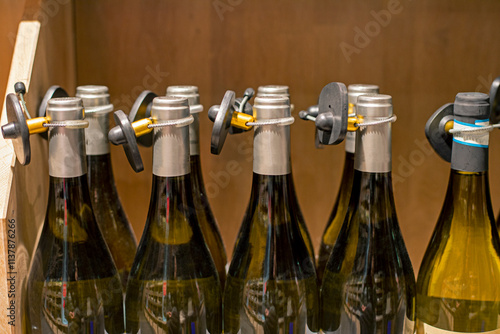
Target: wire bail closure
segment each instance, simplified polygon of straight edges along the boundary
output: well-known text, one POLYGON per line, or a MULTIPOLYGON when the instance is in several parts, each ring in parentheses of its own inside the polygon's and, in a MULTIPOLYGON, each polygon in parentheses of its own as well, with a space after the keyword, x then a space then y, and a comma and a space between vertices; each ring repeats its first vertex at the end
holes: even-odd
POLYGON ((490 132, 497 128, 500 128, 500 123, 496 123, 498 124, 494 124, 482 127, 475 128, 455 129, 450 129, 449 132, 450 134, 475 133, 479 134, 483 133, 490 132))
MULTIPOLYGON (((187 126, 193 123, 194 122, 194 118, 192 115, 188 115, 190 116, 181 119, 168 121, 164 121, 159 123, 155 123, 149 124, 146 126, 150 129, 164 127, 172 126, 179 127, 187 126)), ((202 107, 200 111, 193 111, 196 113, 200 112, 204 109, 202 107)))
POLYGON ((246 125, 249 126, 263 126, 272 125, 285 126, 290 125, 294 123, 295 119, 293 116, 289 116, 291 117, 280 118, 274 119, 258 120, 251 122, 247 122, 246 125))
POLYGON ((64 121, 58 121, 43 123, 42 126, 47 128, 56 127, 62 127, 72 129, 88 128, 89 124, 90 123, 86 120, 68 120, 64 121))
POLYGON ((384 119, 377 120, 368 122, 359 122, 359 118, 358 121, 353 123, 353 126, 356 128, 360 128, 378 125, 388 123, 393 123, 397 120, 397 116, 395 115, 393 115, 384 119))

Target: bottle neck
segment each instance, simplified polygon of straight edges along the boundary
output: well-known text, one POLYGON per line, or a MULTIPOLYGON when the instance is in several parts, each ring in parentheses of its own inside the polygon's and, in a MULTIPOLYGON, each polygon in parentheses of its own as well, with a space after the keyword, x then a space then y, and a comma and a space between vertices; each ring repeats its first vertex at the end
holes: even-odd
POLYGON ((44 224, 48 224, 53 234, 58 238, 70 242, 84 242, 91 241, 96 225, 94 216, 90 200, 86 175, 84 173, 82 176, 69 178, 50 177, 49 194, 47 213, 47 217, 51 217, 51 219, 46 219, 44 224))
POLYGON ((90 125, 85 129, 85 137, 86 155, 102 155, 110 153, 110 148, 108 139, 109 125, 109 116, 107 112, 102 114, 89 114, 86 118, 90 125))
MULTIPOLYGON (((386 173, 392 171, 391 134, 391 123, 384 123, 382 124, 369 126, 360 128, 357 132, 356 136, 355 159, 354 168, 359 171, 373 173, 386 173)), ((378 118, 368 118, 367 116, 366 121, 376 121, 378 118)))
POLYGON ((199 135, 199 114, 195 113, 193 114, 192 114, 194 121, 189 126, 189 135, 190 151, 190 155, 193 156, 199 156, 200 152, 199 135))
POLYGON ((247 212, 254 212, 257 207, 259 208, 259 214, 267 215, 267 219, 258 219, 269 225, 277 225, 291 222, 289 215, 283 213, 291 213, 295 211, 295 205, 293 200, 292 202, 293 191, 292 182, 293 182, 291 173, 284 175, 265 175, 254 173, 253 176, 252 189, 250 203, 255 207, 247 212))
MULTIPOLYGON (((453 140, 451 162, 451 167, 453 170, 469 172, 484 172, 488 170, 488 156, 489 132, 472 133, 459 133, 453 135, 453 140)), ((489 125, 489 119, 474 119, 470 117, 463 117, 455 115, 454 129, 476 129, 484 126, 489 125)))
POLYGON ((108 192, 116 192, 113 173, 112 168, 111 157, 109 153, 105 154, 99 155, 87 155, 87 176, 90 190, 92 194, 96 190, 107 189, 108 192))
POLYGON ((192 196, 190 174, 176 177, 164 177, 153 175, 153 181, 151 199, 146 228, 147 233, 150 233, 155 241, 165 244, 175 245, 176 244, 187 244, 193 237, 193 233, 200 233, 192 196))
POLYGON ((374 225, 379 228, 385 229, 385 232, 390 233, 392 226, 392 222, 397 222, 393 193, 391 172, 377 173, 363 172, 355 169, 352 192, 349 206, 361 214, 357 220, 360 224, 374 225))
POLYGON ((455 224, 453 225, 460 225, 475 226, 479 227, 486 224, 494 228, 494 217, 492 209, 489 187, 488 175, 488 171, 475 173, 459 171, 451 169, 447 193, 443 207, 446 210, 451 210, 451 212, 443 212, 442 215, 450 216, 455 224))
POLYGON ((75 129, 63 127, 55 127, 49 129, 49 175, 56 178, 70 178, 79 177, 85 174, 87 168, 86 166, 85 141, 84 129, 75 129))
MULTIPOLYGON (((345 152, 344 166, 342 175, 341 182, 338 193, 338 198, 344 202, 348 202, 350 197, 354 175, 354 153, 345 152)), ((347 205, 347 203, 344 204, 347 205)))
POLYGON ((277 176, 291 174, 290 147, 290 126, 267 125, 265 126, 260 126, 255 128, 254 139, 253 164, 253 172, 260 175, 277 176))
POLYGON ((191 155, 190 160, 190 176, 191 182, 193 189, 193 194, 192 194, 195 206, 198 209, 205 209, 209 207, 209 204, 204 183, 201 166, 201 161, 199 155, 191 155))

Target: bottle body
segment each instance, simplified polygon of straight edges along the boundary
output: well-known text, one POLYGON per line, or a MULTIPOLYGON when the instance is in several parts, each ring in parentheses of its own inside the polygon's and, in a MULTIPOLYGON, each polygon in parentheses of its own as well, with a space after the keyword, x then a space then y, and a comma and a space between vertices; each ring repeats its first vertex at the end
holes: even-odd
POLYGON ((51 177, 47 212, 41 235, 33 257, 27 284, 29 311, 28 333, 122 333, 124 328, 123 309, 123 292, 121 282, 110 254, 95 220, 90 203, 86 175, 73 178, 61 178, 51 177))
POLYGON ((92 205, 97 222, 112 255, 125 291, 125 289, 129 274, 135 255, 137 246, 136 240, 130 224, 121 204, 114 181, 111 163, 111 158, 109 153, 100 155, 88 155, 87 159, 88 173, 87 174, 92 205))
POLYGON ((323 274, 327 263, 343 224, 346 218, 347 210, 351 194, 354 172, 354 153, 346 152, 343 173, 340 188, 329 219, 322 236, 318 258, 317 270, 318 280, 321 282, 323 278, 323 274))
POLYGON ((443 207, 421 265, 417 282, 417 333, 476 333, 481 332, 500 333, 500 242, 494 219, 490 196, 488 178, 488 156, 489 132, 480 128, 489 125, 490 108, 488 95, 480 93, 458 93, 453 107, 454 129, 451 153, 451 170, 448 188, 443 207))
POLYGON ((460 332, 476 333, 483 332, 500 333, 500 245, 490 201, 487 172, 473 173, 452 170, 447 193, 441 214, 422 262, 417 282, 417 332, 422 333, 433 331, 437 333, 460 332))
POLYGON ((222 291, 224 288, 226 277, 226 272, 227 256, 220 232, 215 218, 210 207, 203 180, 201 169, 200 156, 198 155, 190 155, 191 178, 193 187, 193 199, 200 227, 203 233, 205 240, 213 259, 220 280, 222 291))
POLYGON ((406 250, 398 224, 392 194, 392 184, 390 172, 382 173, 369 173, 356 170, 353 183, 353 189, 349 209, 350 213, 345 220, 325 270, 321 294, 321 328, 326 333, 413 333, 415 305, 415 280, 410 260, 406 250))
POLYGON ((153 188, 148 218, 128 282, 126 297, 127 333, 220 333, 222 325, 222 312, 221 293, 218 275, 197 221, 196 211, 192 200, 189 174, 183 176, 165 177, 153 176, 153 188))
POLYGON ((341 230, 326 266, 321 289, 321 329, 326 333, 413 333, 415 316, 415 279, 412 267, 398 223, 393 195, 391 171, 392 166, 391 137, 392 98, 388 95, 368 94, 357 97, 357 114, 368 124, 373 121, 372 125, 363 126, 356 132, 354 170, 351 195, 341 230))
POLYGON ((224 333, 231 333, 269 333, 305 333, 318 331, 318 289, 313 261, 308 252, 297 222, 294 203, 291 199, 292 193, 290 186, 291 174, 273 176, 254 173, 252 191, 249 205, 239 233, 228 276, 224 297, 224 333))

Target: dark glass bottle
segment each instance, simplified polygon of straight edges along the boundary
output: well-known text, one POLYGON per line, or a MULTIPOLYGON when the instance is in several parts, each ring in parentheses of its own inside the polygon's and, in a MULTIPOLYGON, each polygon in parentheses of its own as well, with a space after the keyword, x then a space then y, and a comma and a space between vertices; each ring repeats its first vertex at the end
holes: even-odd
MULTIPOLYGON (((296 208, 295 213, 297 217, 299 228, 311 258, 315 259, 313 243, 303 215, 298 202, 298 199, 295 193, 295 188, 292 176, 289 181, 290 186, 292 194, 291 195, 291 199, 294 203, 294 207, 296 208)), ((260 97, 280 95, 290 98, 289 87, 285 85, 265 85, 263 86, 259 86, 258 89, 257 96, 260 97)), ((292 112, 293 110, 293 105, 290 105, 292 112)))
MULTIPOLYGON (((239 233, 229 271, 224 296, 224 333, 302 333, 317 332, 319 310, 317 282, 314 265, 299 227, 291 175, 289 126, 266 125, 255 128, 254 145, 254 173, 250 201, 239 233)), ((254 109, 258 120, 282 118, 290 116, 289 98, 281 96, 272 97, 256 97, 254 109)))
POLYGON ((134 258, 137 246, 136 240, 130 224, 121 204, 114 180, 111 162, 110 150, 107 135, 109 128, 109 113, 113 111, 113 105, 109 103, 108 87, 102 86, 89 85, 77 87, 76 95, 81 98, 84 105, 86 118, 89 122, 89 127, 85 130, 87 162, 87 174, 92 205, 96 219, 113 258, 121 279, 124 290, 134 258))
MULTIPOLYGON (((443 207, 420 268, 417 283, 417 333, 477 333, 481 332, 500 333, 500 242, 494 219, 490 197, 488 177, 488 132, 454 133, 451 160, 451 169, 448 188, 443 207)), ((489 110, 488 95, 480 93, 459 93, 456 97, 454 108, 454 129, 476 129, 481 126, 489 125, 489 110)))
MULTIPOLYGON (((344 166, 339 190, 329 218, 322 236, 318 257, 317 270, 318 279, 321 283, 326 265, 334 246, 341 228, 346 217, 347 209, 351 195, 354 172, 354 157, 356 136, 355 132, 347 132, 345 142, 345 152, 344 166)), ((375 85, 363 84, 353 84, 348 86, 349 116, 356 116, 356 106, 357 98, 361 95, 379 92, 379 87, 375 85)))
MULTIPOLYGON (((119 276, 111 255, 95 219, 89 194, 86 173, 84 134, 83 128, 76 129, 72 128, 57 127, 49 129, 49 168, 50 180, 49 197, 46 216, 40 237, 33 257, 27 284, 27 290, 29 310, 28 333, 123 333, 124 325, 123 300, 123 291, 119 276)), ((82 101, 77 98, 60 98, 50 100, 47 109, 47 115, 52 122, 83 119, 82 101)))
POLYGON ((203 180, 201 165, 199 135, 199 110, 192 110, 196 106, 201 107, 199 99, 198 87, 194 86, 169 86, 167 89, 167 96, 177 96, 187 98, 190 106, 194 107, 190 110, 194 120, 189 126, 190 157, 191 179, 191 183, 193 188, 192 195, 197 214, 200 227, 217 269, 222 289, 224 288, 226 276, 226 271, 227 257, 223 241, 215 218, 211 209, 203 180))
MULTIPOLYGON (((189 161, 189 138, 188 127, 167 126, 154 128, 153 183, 149 210, 145 228, 129 278, 126 296, 127 333, 222 333, 222 297, 218 274, 202 233, 193 200, 189 161)), ((154 99, 151 114, 156 123, 181 119, 189 117, 188 99, 176 97, 159 97, 154 99)))
MULTIPOLYGON (((346 217, 326 267, 321 290, 321 329, 326 333, 413 333, 415 310, 415 279, 412 267, 398 224, 393 197, 391 173, 391 126, 388 122, 360 128, 356 138, 355 169, 351 196, 346 217)), ((392 116, 392 98, 386 95, 370 94, 358 97, 357 110, 364 122, 380 120, 392 116)))

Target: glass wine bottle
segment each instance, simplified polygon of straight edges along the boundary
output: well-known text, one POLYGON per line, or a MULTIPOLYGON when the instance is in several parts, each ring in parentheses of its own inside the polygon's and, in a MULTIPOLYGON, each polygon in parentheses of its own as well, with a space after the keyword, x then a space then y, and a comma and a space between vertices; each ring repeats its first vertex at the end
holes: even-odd
POLYGON ((121 279, 124 290, 136 251, 137 243, 130 224, 120 201, 115 184, 111 162, 110 149, 107 136, 109 129, 109 113, 113 111, 113 106, 109 101, 108 87, 104 86, 87 85, 77 87, 76 96, 82 99, 85 110, 85 116, 89 123, 89 127, 85 131, 87 162, 87 175, 92 205, 95 217, 105 240, 109 248, 121 279))
MULTIPOLYGON (((318 331, 319 299, 317 282, 313 260, 309 254, 298 225, 296 203, 292 187, 290 151, 290 126, 274 125, 256 126, 254 140, 253 181, 250 201, 235 246, 224 293, 224 333, 306 333, 318 331)), ((282 96, 256 97, 254 108, 257 121, 271 122, 277 119, 290 117, 289 99, 282 96)))
MULTIPOLYGON (((123 294, 121 281, 111 255, 95 219, 89 194, 86 172, 84 128, 58 126, 49 129, 49 172, 50 176, 49 197, 46 215, 42 230, 32 261, 27 284, 27 291, 29 308, 28 333, 123 333, 124 325, 123 294)), ((82 120, 84 116, 81 98, 58 98, 49 100, 46 112, 52 123, 82 120)))
POLYGON ((198 221, 192 193, 189 159, 189 127, 165 126, 160 124, 190 118, 188 100, 180 97, 158 97, 153 100, 151 114, 152 118, 159 127, 154 127, 153 162, 153 180, 150 204, 146 224, 128 281, 125 304, 126 310, 126 333, 140 334, 157 333, 222 333, 222 295, 218 275, 209 250, 206 244, 198 221))
MULTIPOLYGON (((298 199, 295 193, 295 188, 293 180, 293 176, 291 176, 290 187, 292 195, 291 194, 291 199, 295 201, 294 205, 296 210, 297 219, 300 231, 305 242, 306 246, 311 258, 315 259, 313 243, 309 232, 303 215, 298 202, 298 199)), ((257 92, 257 96, 261 97, 277 95, 281 95, 285 96, 289 98, 290 96, 289 91, 289 87, 285 85, 265 85, 263 86, 259 86, 257 92)), ((292 104, 291 107, 292 110, 292 104)))
MULTIPOLYGON (((190 157, 191 179, 191 183, 193 188, 192 195, 197 214, 199 224, 208 247, 210 251, 218 273, 222 288, 223 290, 226 277, 226 272, 227 256, 217 222, 212 212, 208 199, 203 180, 200 157, 199 128, 199 110, 190 109, 194 120, 189 126, 190 157)), ((200 99, 197 86, 168 86, 166 92, 167 96, 177 96, 187 98, 190 106, 200 106, 200 99)))
MULTIPOLYGON (((474 131, 453 133, 451 169, 448 187, 443 207, 421 265, 417 281, 417 333, 477 333, 481 332, 500 333, 500 243, 491 204, 488 177, 488 151, 489 131, 474 131)), ((487 95, 480 93, 458 93, 454 105, 454 130, 477 130, 481 127, 489 125, 489 104, 487 95)))
POLYGON ((357 116, 367 125, 361 127, 356 137, 353 186, 347 214, 325 270, 321 292, 321 329, 326 333, 413 333, 415 309, 415 279, 411 263, 403 241, 396 214, 392 188, 391 169, 391 125, 389 121, 392 116, 392 98, 387 95, 370 94, 357 97, 357 116), (375 120, 373 125, 368 124, 375 120))
MULTIPOLYGON (((346 133, 345 144, 345 152, 344 166, 339 190, 329 218, 322 237, 318 256, 317 273, 318 279, 321 283, 326 264, 329 258, 347 213, 347 209, 351 195, 352 186, 354 175, 354 157, 356 132, 350 131, 346 133)), ((356 104, 358 96, 371 93, 375 94, 379 92, 379 88, 377 85, 361 84, 353 84, 348 86, 348 90, 349 116, 356 116, 356 104)))

